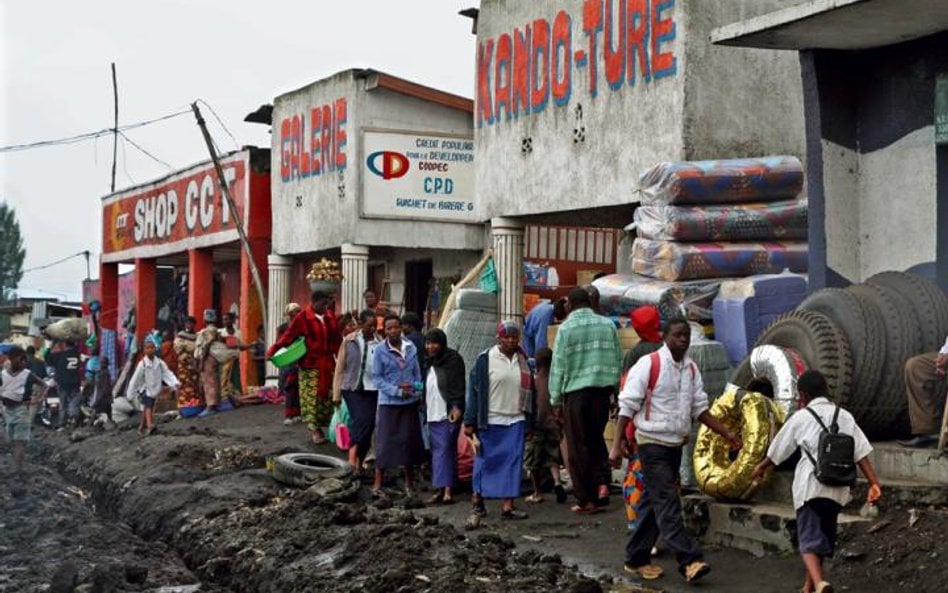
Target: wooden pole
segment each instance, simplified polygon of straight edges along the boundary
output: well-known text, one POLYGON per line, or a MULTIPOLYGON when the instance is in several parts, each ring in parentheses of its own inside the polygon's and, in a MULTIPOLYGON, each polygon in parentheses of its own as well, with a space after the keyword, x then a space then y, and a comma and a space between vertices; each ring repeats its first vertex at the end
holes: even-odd
POLYGON ((264 327, 268 327, 267 322, 267 304, 262 282, 243 223, 240 213, 227 185, 221 165, 205 122, 195 101, 191 106, 197 120, 215 168, 219 185, 223 194, 229 205, 230 210, 235 219, 236 227, 242 246, 248 261, 252 277, 260 300, 262 317, 264 327))
POLYGON ((116 169, 117 153, 118 123, 118 103, 117 82, 115 62, 111 62, 111 67, 113 87, 114 105, 113 149, 113 159, 111 175, 111 193, 115 192, 116 169))

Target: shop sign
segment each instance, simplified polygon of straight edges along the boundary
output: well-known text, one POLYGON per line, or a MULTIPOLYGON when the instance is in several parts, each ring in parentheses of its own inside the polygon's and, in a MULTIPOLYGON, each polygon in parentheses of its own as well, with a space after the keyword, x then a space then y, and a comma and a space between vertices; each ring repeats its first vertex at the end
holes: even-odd
POLYGON ((384 131, 365 131, 363 135, 364 158, 363 169, 362 214, 367 217, 425 219, 449 222, 479 222, 478 214, 474 198, 474 144, 472 138, 430 134, 399 133, 384 131))
POLYGON ((347 101, 345 97, 341 97, 325 105, 316 105, 301 113, 294 113, 283 118, 279 124, 280 150, 280 178, 283 183, 304 179, 313 178, 339 170, 344 170, 347 163, 346 149, 347 141, 347 101))
POLYGON ((941 75, 936 78, 934 109, 935 110, 934 117, 935 145, 948 145, 948 75, 941 75))
POLYGON ((637 85, 644 86, 677 74, 675 0, 584 0, 578 14, 565 9, 558 10, 551 18, 541 16, 494 37, 479 40, 477 50, 476 123, 478 127, 501 125, 520 118, 538 115, 551 107, 565 107, 572 100, 594 99, 603 92, 618 93, 637 85))
MULTIPOLYGON (((236 218, 219 188, 215 169, 211 163, 206 163, 153 183, 109 196, 103 200, 103 256, 106 261, 118 261, 140 257, 155 257, 185 251, 190 248, 207 247, 238 240, 235 224, 236 218)), ((246 217, 247 203, 247 164, 245 152, 222 159, 224 177, 242 217, 246 217)))

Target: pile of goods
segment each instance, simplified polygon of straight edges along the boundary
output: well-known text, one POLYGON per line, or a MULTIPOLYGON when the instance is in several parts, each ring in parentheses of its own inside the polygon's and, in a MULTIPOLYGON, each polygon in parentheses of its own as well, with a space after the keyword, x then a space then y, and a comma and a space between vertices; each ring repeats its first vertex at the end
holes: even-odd
POLYGON ((317 262, 313 263, 306 277, 311 286, 311 290, 334 290, 342 282, 343 276, 341 270, 340 264, 335 261, 326 258, 322 258, 317 262))
POLYGON ((497 297, 495 293, 477 289, 463 288, 456 290, 455 308, 443 327, 449 345, 458 351, 464 360, 466 368, 471 369, 478 354, 495 344, 498 324, 497 297))
POLYGON ((762 158, 660 163, 642 173, 640 180, 641 207, 635 213, 636 240, 633 246, 632 272, 668 281, 690 280, 776 273, 786 269, 796 272, 805 272, 807 268, 807 202, 798 198, 803 188, 803 170, 799 160, 791 156, 773 156, 762 158))

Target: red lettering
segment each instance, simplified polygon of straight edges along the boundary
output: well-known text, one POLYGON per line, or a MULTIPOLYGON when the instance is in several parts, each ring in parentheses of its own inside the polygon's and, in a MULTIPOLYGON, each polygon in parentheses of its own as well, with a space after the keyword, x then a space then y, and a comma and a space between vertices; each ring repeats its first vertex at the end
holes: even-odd
POLYGON ((322 162, 320 158, 321 148, 320 140, 321 124, 321 112, 320 108, 316 107, 311 109, 310 118, 310 149, 312 165, 311 166, 313 175, 320 175, 322 171, 322 162))
POLYGON ((523 114, 530 114, 530 61, 531 31, 529 25, 525 29, 525 33, 515 28, 514 35, 513 64, 512 71, 512 102, 514 117, 518 118, 522 106, 523 114))
POLYGON ((586 0, 583 7, 583 29, 589 39, 589 46, 587 60, 589 71, 589 89, 591 97, 596 97, 598 89, 598 49, 597 44, 598 34, 602 29, 602 0, 586 0))
POLYGON ((331 108, 327 105, 323 105, 322 110, 321 141, 323 172, 325 173, 334 170, 333 146, 332 139, 333 122, 331 108))
POLYGON ((674 0, 651 0, 651 72, 655 78, 659 78, 676 73, 676 60, 673 52, 660 52, 660 46, 662 42, 674 40, 676 33, 675 23, 671 17, 662 18, 662 11, 674 7, 674 0))
POLYGON ((477 101, 478 105, 478 127, 482 126, 485 119, 489 125, 494 122, 491 92, 490 76, 494 41, 488 38, 486 45, 482 43, 478 45, 478 71, 477 75, 478 83, 477 101))
POLYGON ((637 56, 641 75, 646 83, 651 79, 651 75, 647 44, 649 35, 648 31, 649 23, 649 0, 627 0, 627 12, 626 23, 628 32, 627 45, 628 50, 627 59, 627 78, 630 86, 635 84, 636 71, 635 64, 637 56))
POLYGON ((611 89, 615 90, 620 88, 624 82, 625 70, 626 48, 627 31, 626 20, 627 13, 626 0, 606 0, 605 17, 604 61, 605 77, 611 89), (618 3, 618 27, 614 25, 614 3, 618 3), (618 29, 618 47, 613 47, 614 28, 618 29))
POLYGON ((511 120, 510 101, 510 89, 512 80, 511 65, 512 44, 510 36, 505 33, 498 38, 496 47, 494 92, 495 100, 495 113, 498 121, 500 121, 502 112, 506 114, 506 121, 511 120))
POLYGON ((299 178, 300 174, 300 161, 299 157, 300 151, 300 118, 298 115, 293 115, 291 126, 292 130, 291 141, 291 151, 290 172, 292 178, 299 178))
POLYGON ((306 139, 307 135, 306 130, 306 121, 305 114, 301 114, 300 119, 300 133, 299 137, 300 157, 300 165, 302 177, 309 177, 312 172, 311 169, 311 159, 309 151, 306 148, 306 139))
POLYGON ((281 177, 283 181, 288 181, 290 178, 290 153, 288 149, 288 145, 290 141, 291 127, 289 118, 285 118, 281 123, 281 177))
POLYGON ((572 55, 571 40, 572 25, 570 16, 565 10, 561 10, 554 19, 552 36, 551 83, 554 102, 558 105, 565 105, 569 100, 571 92, 572 55))
POLYGON ((533 22, 531 52, 531 70, 533 74, 531 78, 531 106, 534 113, 538 112, 544 109, 549 98, 550 88, 550 25, 545 19, 538 19, 533 22))
POLYGON ((347 156, 345 152, 347 141, 347 135, 345 129, 345 125, 347 121, 347 102, 345 97, 335 100, 335 116, 334 133, 335 141, 334 145, 335 157, 335 165, 337 169, 344 169, 347 165, 347 156))

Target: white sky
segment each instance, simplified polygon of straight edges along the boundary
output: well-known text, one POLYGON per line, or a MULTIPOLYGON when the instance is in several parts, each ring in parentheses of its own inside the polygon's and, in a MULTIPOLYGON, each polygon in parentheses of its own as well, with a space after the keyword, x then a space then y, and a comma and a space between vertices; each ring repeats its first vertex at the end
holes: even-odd
MULTIPOLYGON (((65 137, 112 127, 113 107, 110 62, 116 62, 119 93, 119 125, 134 123, 185 109, 198 97, 211 104, 241 145, 271 146, 267 126, 243 123, 244 116, 275 96, 350 67, 370 67, 457 94, 473 97, 475 44, 470 20, 456 14, 461 9, 478 4, 477 0, 352 0, 346 2, 217 0, 62 0, 43 2, 0 0, 0 70, 4 91, 0 101, 0 145, 11 145, 65 137)), ((110 191, 112 147, 111 135, 95 141, 0 154, 0 198, 16 208, 27 251, 24 269, 39 266, 87 249, 93 253, 92 278, 97 277, 101 238, 100 198, 110 191)), ((176 169, 209 158, 193 117, 185 116, 126 133, 135 142, 176 169)), ((82 257, 48 269, 23 275, 20 288, 47 290, 54 296, 78 298, 87 271, 82 257)), ((120 189, 166 175, 170 171, 125 142, 119 142, 116 188, 120 189)), ((210 129, 221 151, 234 149, 234 144, 210 113, 204 112, 210 129)))

